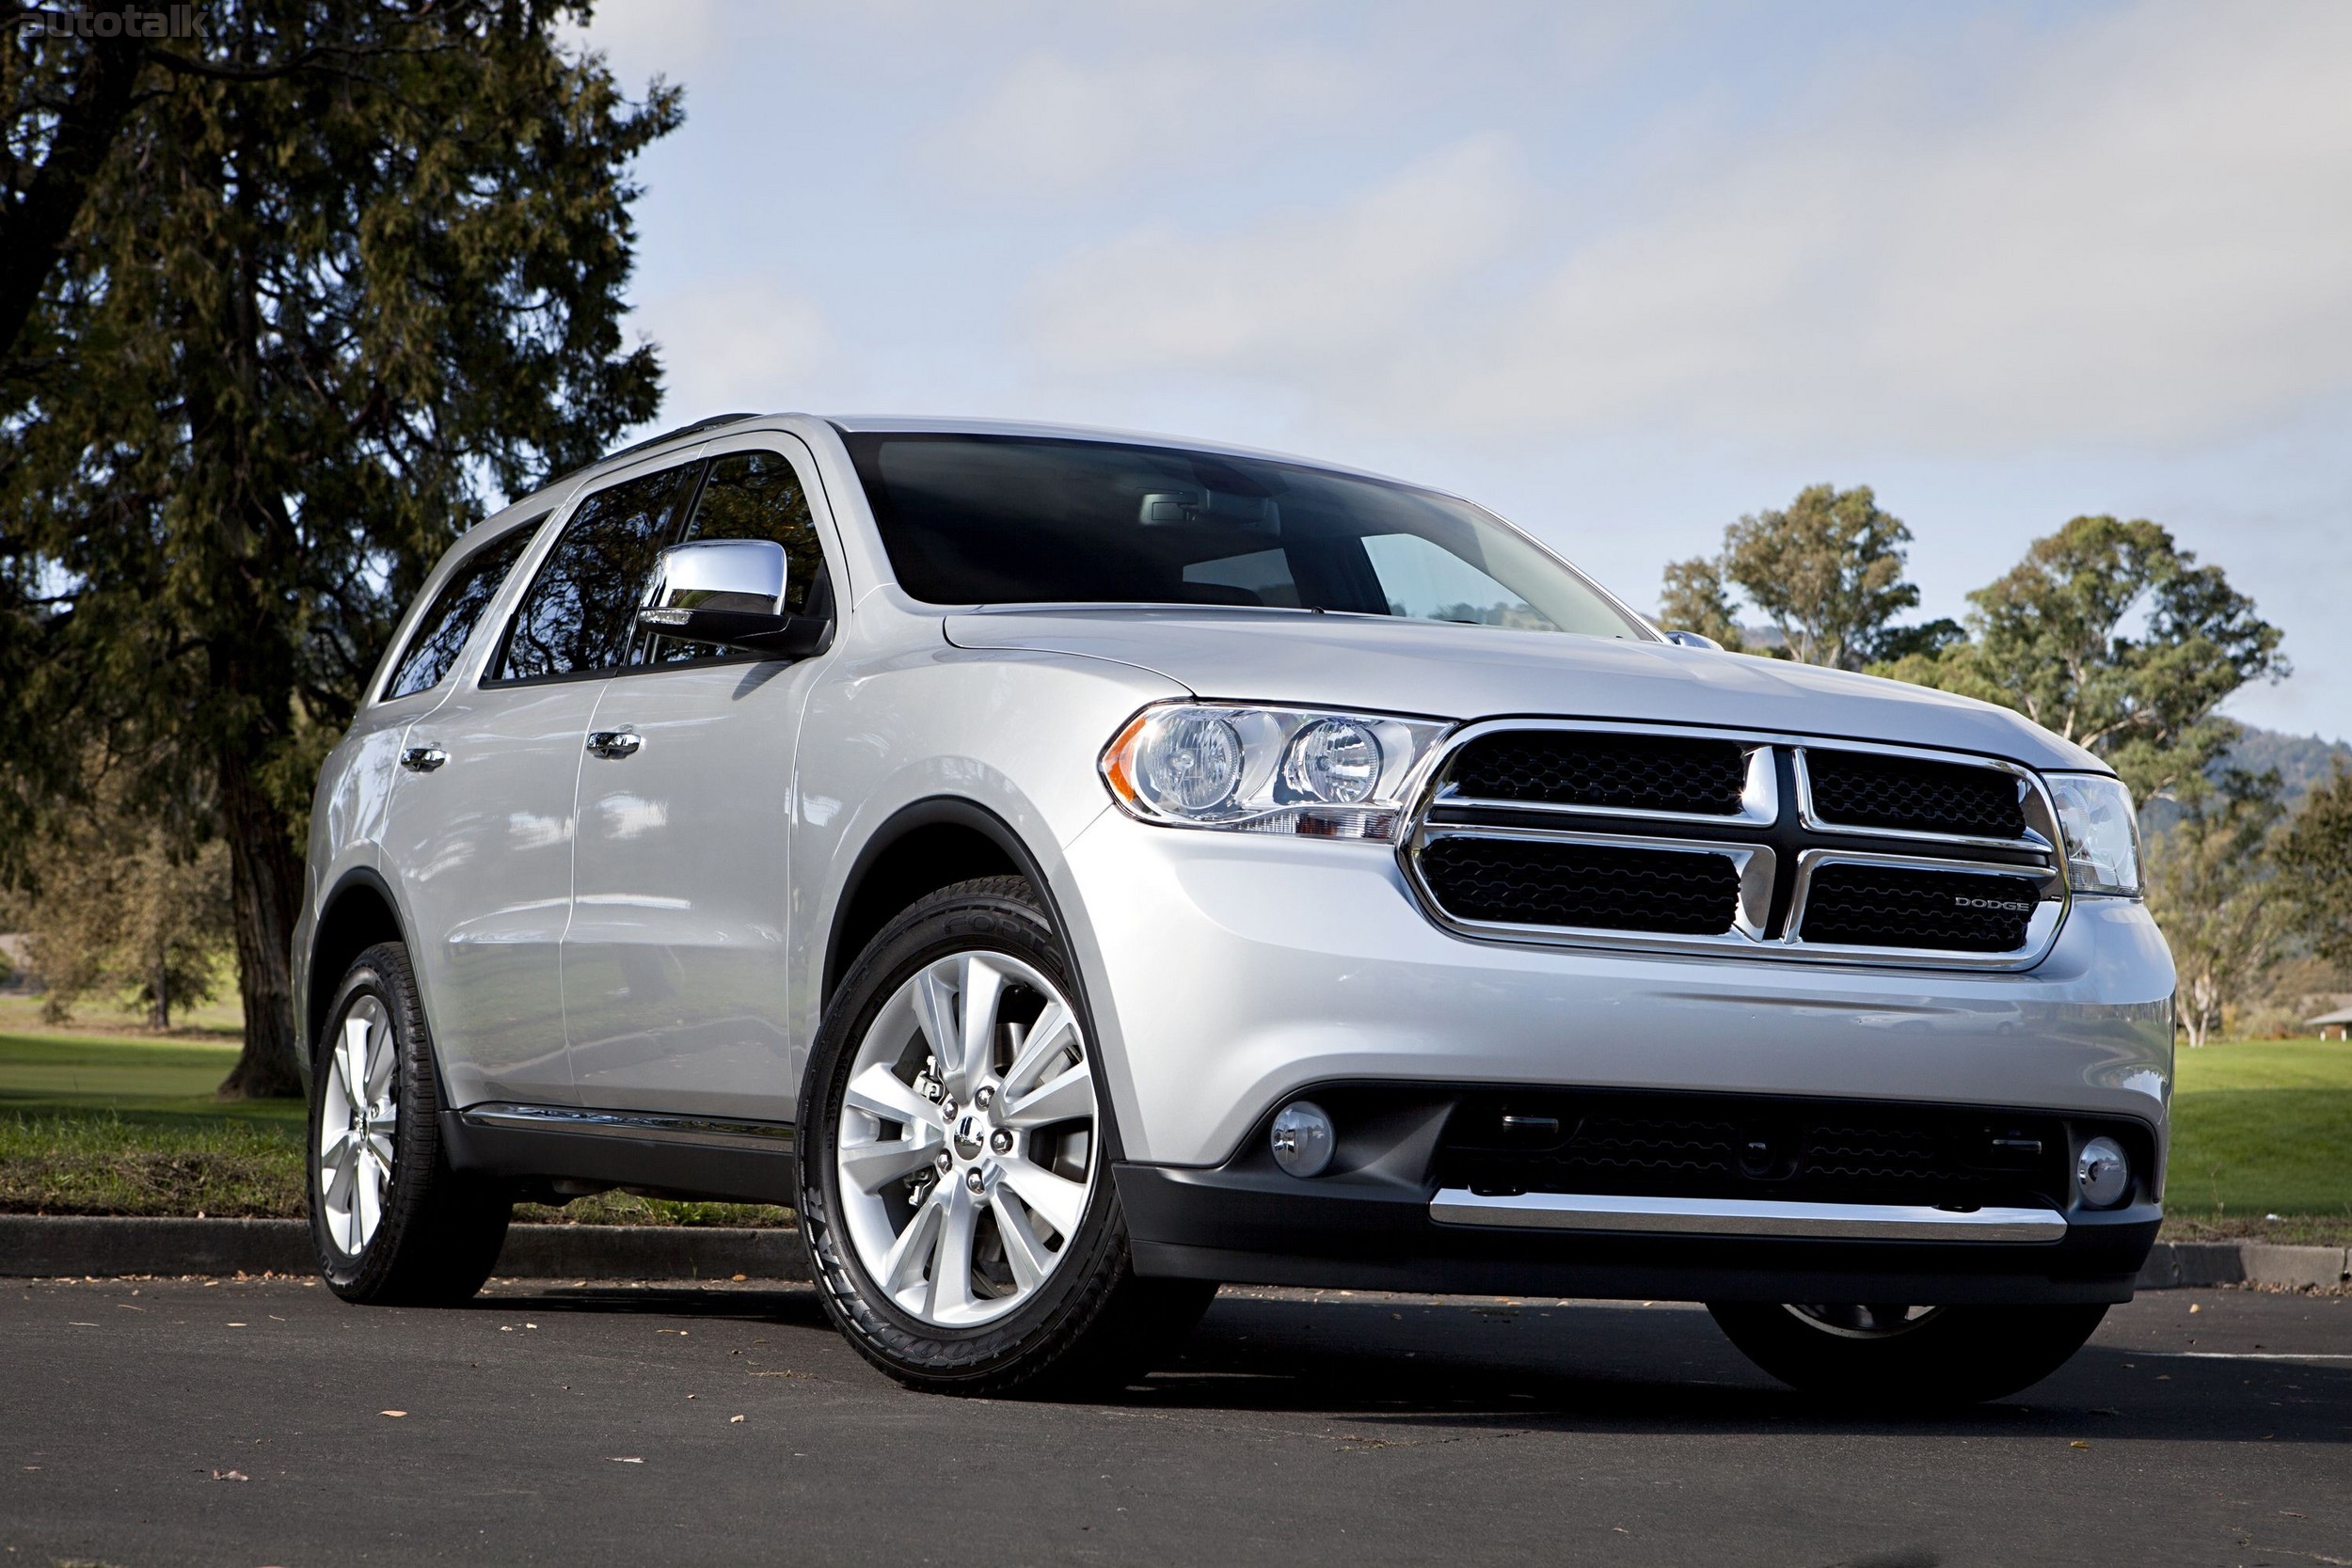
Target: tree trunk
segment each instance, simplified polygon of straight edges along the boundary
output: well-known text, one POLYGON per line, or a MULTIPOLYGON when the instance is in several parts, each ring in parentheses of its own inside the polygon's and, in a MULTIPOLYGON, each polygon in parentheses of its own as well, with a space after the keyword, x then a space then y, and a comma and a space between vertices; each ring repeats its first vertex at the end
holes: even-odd
POLYGON ((294 851, 291 824, 249 772, 234 746, 225 748, 218 766, 222 827, 230 849, 234 929, 245 1034, 242 1055, 218 1092, 225 1098, 255 1098, 300 1094, 294 1045, 291 949, 300 896, 302 868, 294 851))

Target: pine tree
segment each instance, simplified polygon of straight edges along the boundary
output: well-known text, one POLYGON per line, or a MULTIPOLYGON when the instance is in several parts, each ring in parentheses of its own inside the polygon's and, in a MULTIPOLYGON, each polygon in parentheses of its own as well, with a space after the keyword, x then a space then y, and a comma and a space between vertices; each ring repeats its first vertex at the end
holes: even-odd
MULTIPOLYGON (((223 1092, 274 1094, 295 1085, 289 948, 302 890, 301 825, 317 760, 346 723, 398 611, 438 555, 485 508, 485 488, 519 494, 655 412, 660 371, 651 346, 624 349, 620 328, 632 247, 630 160, 681 119, 677 94, 658 83, 642 104, 625 101, 600 58, 559 40, 556 25, 585 8, 524 1, 414 8, 350 0, 215 0, 203 71, 155 70, 92 181, 67 253, 18 345, 36 361, 36 395, 8 420, 13 458, 0 473, 0 581, 19 601, 0 639, 10 721, 55 743, 95 744, 133 771, 133 796, 192 804, 175 827, 188 845, 216 834, 227 846, 246 1048, 223 1092)), ((71 789, 26 768, 9 793, 36 800, 71 789)))

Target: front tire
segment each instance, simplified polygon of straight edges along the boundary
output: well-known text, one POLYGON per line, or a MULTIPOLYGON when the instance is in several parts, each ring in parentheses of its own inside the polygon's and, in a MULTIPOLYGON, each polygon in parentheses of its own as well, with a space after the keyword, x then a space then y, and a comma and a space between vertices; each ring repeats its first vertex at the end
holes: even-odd
POLYGON ((340 1297, 358 1304, 442 1305, 467 1300, 477 1292, 497 1261, 511 1214, 511 1201, 499 1187, 452 1169, 439 1136, 437 1082, 423 1012, 403 943, 370 946, 354 960, 329 1011, 330 1025, 317 1043, 309 1114, 309 1206, 311 1235, 323 1276, 340 1297))
POLYGON ((1709 1303, 1708 1309, 1723 1331, 1750 1360, 1781 1382, 1840 1404, 1897 1409, 1951 1407, 1996 1399, 2031 1386, 2058 1370, 2086 1342, 2106 1313, 2102 1304, 2035 1307, 1709 1303))
POLYGON ((836 1327, 868 1361, 911 1387, 942 1393, 995 1394, 1106 1386, 1142 1373, 1191 1328, 1215 1294, 1215 1285, 1136 1277, 1111 1170, 1117 1142, 1088 1018, 1066 952, 1028 883, 1015 877, 960 882, 917 901, 879 933, 842 982, 817 1038, 801 1101, 800 1217, 820 1298, 836 1327))

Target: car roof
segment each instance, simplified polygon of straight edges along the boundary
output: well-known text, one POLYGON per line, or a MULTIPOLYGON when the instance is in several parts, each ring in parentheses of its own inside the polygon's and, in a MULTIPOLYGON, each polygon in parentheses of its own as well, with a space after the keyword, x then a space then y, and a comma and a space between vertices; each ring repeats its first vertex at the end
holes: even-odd
POLYGON ((835 416, 819 416, 844 434, 966 435, 1028 437, 1144 445, 1279 463, 1434 490, 1438 487, 1404 481, 1383 473, 1314 457, 1242 445, 1159 433, 1053 422, 958 417, 919 417, 877 415, 835 416))

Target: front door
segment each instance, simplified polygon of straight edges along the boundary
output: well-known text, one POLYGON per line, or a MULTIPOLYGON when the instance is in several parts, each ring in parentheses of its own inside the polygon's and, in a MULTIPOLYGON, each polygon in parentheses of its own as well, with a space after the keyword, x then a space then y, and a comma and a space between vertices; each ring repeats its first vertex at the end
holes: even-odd
MULTIPOLYGON (((573 1074, 583 1103, 596 1108, 687 1112, 774 1121, 790 1120, 797 1089, 786 1029, 787 829, 792 793, 794 742, 808 690, 826 657, 790 663, 656 638, 604 689, 592 728, 601 740, 581 771, 575 898, 563 960, 573 1074)), ((782 453, 759 449, 714 455, 681 540, 771 539, 786 547, 787 611, 824 614, 830 585, 803 474, 782 453)))
POLYGON ((453 1106, 493 1101, 575 1104, 562 998, 561 944, 571 909, 578 789, 584 742, 605 685, 630 650, 636 591, 668 536, 691 466, 625 479, 580 500, 526 590, 480 678, 411 726, 404 743, 405 770, 390 805, 385 840, 389 862, 399 868, 429 1021, 453 1106))

